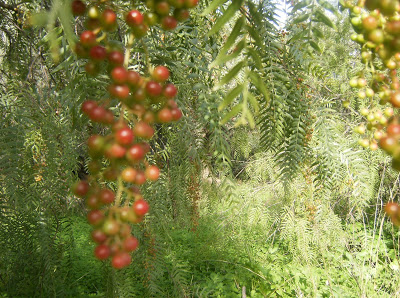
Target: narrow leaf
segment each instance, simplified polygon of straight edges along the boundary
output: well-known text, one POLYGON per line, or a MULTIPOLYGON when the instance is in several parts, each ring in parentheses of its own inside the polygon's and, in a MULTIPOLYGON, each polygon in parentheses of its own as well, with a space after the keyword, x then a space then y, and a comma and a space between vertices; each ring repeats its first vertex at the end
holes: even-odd
POLYGON ((293 20, 292 24, 295 24, 300 23, 304 21, 309 18, 310 14, 305 14, 303 15, 302 15, 293 20))
POLYGON ((321 11, 317 11, 315 14, 316 18, 323 23, 328 26, 332 28, 332 29, 336 29, 336 27, 332 21, 323 13, 321 11))
POLYGON ((311 40, 309 42, 311 47, 315 49, 316 51, 320 53, 322 52, 320 48, 316 42, 311 40))
POLYGON ((205 16, 207 15, 226 2, 228 1, 226 0, 214 0, 201 14, 201 16, 205 16))
POLYGON ((222 125, 226 123, 234 117, 241 112, 242 108, 242 103, 238 104, 234 107, 233 108, 230 112, 228 112, 220 122, 221 124, 222 125))
POLYGON ((222 86, 226 84, 232 80, 239 72, 243 67, 244 65, 244 61, 241 61, 228 72, 220 81, 217 85, 216 87, 217 89, 222 86))
POLYGON ((218 110, 219 111, 221 111, 231 103, 243 90, 243 85, 238 85, 227 94, 223 102, 219 105, 218 110))
POLYGON ((221 29, 235 14, 238 11, 242 4, 243 0, 236 0, 238 1, 233 1, 232 3, 227 9, 221 17, 219 17, 217 21, 212 28, 208 33, 208 37, 209 36, 215 33, 221 29))

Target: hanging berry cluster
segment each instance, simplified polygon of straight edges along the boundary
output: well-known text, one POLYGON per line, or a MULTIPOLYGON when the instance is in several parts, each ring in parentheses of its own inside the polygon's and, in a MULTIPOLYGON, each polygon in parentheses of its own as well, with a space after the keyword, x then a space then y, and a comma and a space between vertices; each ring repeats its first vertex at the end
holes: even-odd
POLYGON ((196 7, 198 0, 177 0, 145 1, 147 12, 143 15, 139 10, 134 9, 124 14, 124 20, 130 31, 129 43, 125 51, 107 38, 107 32, 117 30, 118 15, 105 1, 91 2, 90 8, 80 0, 73 0, 72 11, 75 16, 85 16, 87 30, 82 32, 75 48, 77 56, 88 60, 84 68, 89 75, 95 76, 105 68, 111 82, 108 87, 109 99, 100 101, 89 99, 82 104, 81 110, 91 121, 110 127, 108 135, 91 135, 88 141, 88 149, 91 160, 88 166, 91 175, 87 179, 77 182, 73 187, 73 191, 78 197, 85 198, 89 210, 87 219, 93 227, 92 238, 98 245, 93 253, 100 260, 111 258, 111 265, 115 268, 120 269, 129 265, 131 261, 130 253, 138 247, 138 241, 131 233, 131 224, 140 223, 150 208, 140 192, 139 186, 144 184, 147 180, 154 181, 159 178, 160 172, 158 167, 147 162, 145 156, 151 150, 147 141, 154 135, 153 123, 166 123, 179 120, 183 115, 174 99, 177 94, 177 88, 169 82, 170 72, 165 66, 149 67, 148 77, 128 68, 130 47, 135 39, 139 39, 145 35, 149 27, 159 23, 164 30, 174 29, 179 21, 189 18, 188 8, 196 7), (116 98, 120 111, 118 120, 110 109, 111 102, 115 102, 116 98), (107 181, 117 181, 115 191, 104 186, 107 181))
MULTIPOLYGON (((392 167, 400 171, 400 119, 397 112, 400 107, 400 84, 397 71, 400 66, 400 2, 396 0, 359 0, 356 6, 353 1, 346 0, 342 2, 344 6, 350 9, 351 21, 355 33, 350 37, 361 45, 361 58, 366 67, 359 76, 351 79, 349 83, 351 87, 359 89, 358 98, 370 98, 369 107, 363 107, 360 112, 366 118, 366 125, 357 126, 355 131, 366 137, 359 140, 360 145, 375 150, 379 147, 392 157, 392 167)), ((385 207, 386 212, 391 218, 394 224, 400 225, 400 209, 397 203, 390 202, 385 207)))

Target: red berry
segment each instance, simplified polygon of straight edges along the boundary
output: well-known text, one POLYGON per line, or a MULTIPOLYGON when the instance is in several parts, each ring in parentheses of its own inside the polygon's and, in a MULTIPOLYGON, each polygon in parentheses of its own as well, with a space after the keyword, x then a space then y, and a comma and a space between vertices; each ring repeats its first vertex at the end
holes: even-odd
POLYGON ((145 171, 146 178, 152 181, 156 181, 159 178, 160 172, 159 168, 156 166, 152 165, 152 166, 147 167, 145 171))
POLYGON ((134 202, 136 203, 133 204, 133 208, 136 214, 140 216, 142 216, 149 212, 149 206, 147 202, 145 200, 141 199, 134 202))
POLYGON ((400 209, 398 204, 394 202, 389 202, 385 205, 384 209, 386 213, 390 216, 395 216, 399 214, 400 209))
POLYGON ((198 4, 198 0, 185 0, 185 7, 188 8, 193 8, 197 6, 198 4))
POLYGON ((174 98, 177 94, 177 89, 174 84, 168 84, 164 87, 163 94, 166 98, 174 98))
POLYGON ((140 170, 138 170, 136 174, 135 180, 134 183, 138 185, 143 185, 146 181, 146 176, 144 172, 140 170))
POLYGON ((123 128, 118 131, 117 132, 115 136, 117 142, 122 145, 128 145, 132 143, 134 139, 134 135, 131 129, 126 127, 127 128, 123 128))
POLYGON ((117 85, 113 84, 109 86, 109 91, 111 95, 119 99, 124 100, 122 99, 127 99, 129 96, 130 89, 129 88, 127 85, 117 85))
POLYGON ((100 244, 106 241, 107 239, 107 235, 102 231, 98 229, 99 230, 93 230, 91 234, 93 241, 100 244))
POLYGON ((143 159, 145 155, 145 151, 143 149, 139 144, 136 144, 129 148, 129 149, 127 153, 127 158, 132 161, 139 161, 143 159))
POLYGON ((71 4, 72 12, 74 16, 79 16, 84 14, 86 10, 86 5, 80 0, 73 0, 71 4))
POLYGON ((116 82, 118 84, 122 84, 126 82, 128 76, 128 72, 127 71, 124 67, 120 66, 118 66, 114 68, 113 69, 111 72, 111 77, 115 83, 116 82))
POLYGON ((112 167, 107 169, 103 172, 103 176, 106 180, 113 181, 117 180, 119 173, 120 172, 116 169, 112 167))
POLYGON ((75 48, 74 50, 78 57, 83 58, 87 58, 88 56, 88 52, 86 48, 80 43, 82 42, 78 42, 75 44, 75 48))
POLYGON ((111 219, 109 219, 105 221, 103 225, 103 232, 107 235, 116 235, 119 231, 120 227, 119 223, 115 220, 111 219))
POLYGON ((85 47, 89 47, 92 46, 96 44, 96 35, 91 31, 88 30, 83 32, 82 33, 80 36, 80 40, 81 44, 85 47))
POLYGON ((102 189, 99 193, 98 195, 100 200, 103 204, 110 204, 115 200, 115 196, 114 192, 109 189, 102 189))
POLYGON ((159 82, 163 82, 169 79, 170 73, 167 67, 163 66, 157 66, 154 70, 152 74, 152 76, 155 80, 159 82))
POLYGON ((129 265, 131 261, 131 256, 127 253, 126 252, 122 252, 117 254, 113 257, 111 262, 112 266, 116 269, 121 269, 129 265))
POLYGON ((100 122, 106 124, 110 124, 114 123, 114 115, 110 110, 106 110, 106 113, 104 117, 102 122, 100 122))
POLYGON ((113 29, 113 26, 115 29, 116 24, 117 16, 113 10, 109 9, 105 9, 102 14, 101 19, 103 26, 107 29, 113 29))
POLYGON ((169 2, 163 1, 156 3, 155 9, 156 13, 162 16, 165 16, 169 14, 170 7, 168 3, 169 2))
POLYGON ((89 54, 92 59, 97 61, 101 61, 105 59, 107 57, 107 53, 106 49, 102 46, 98 45, 91 47, 89 54))
POLYGON ((111 130, 115 133, 121 129, 125 128, 129 128, 129 126, 123 121, 118 121, 114 123, 111 128, 113 129, 111 130))
POLYGON ((108 258, 110 256, 111 252, 109 246, 105 245, 106 244, 102 244, 98 246, 95 249, 94 253, 96 258, 98 258, 100 260, 104 260, 108 258))
POLYGON ((380 147, 384 150, 390 154, 391 153, 393 153, 397 146, 397 142, 395 138, 387 136, 388 137, 382 137, 379 142, 380 147))
POLYGON ((151 111, 146 111, 142 118, 144 122, 149 123, 153 123, 155 120, 155 116, 153 112, 151 111))
POLYGON ((190 14, 188 10, 186 9, 175 9, 174 12, 174 17, 179 21, 183 21, 187 20, 190 16, 190 14))
POLYGON ((146 93, 151 97, 157 97, 162 94, 162 89, 161 85, 157 82, 153 81, 149 81, 146 85, 146 93))
POLYGON ((142 143, 138 143, 143 149, 146 155, 150 150, 150 146, 149 144, 145 142, 140 142, 142 143))
POLYGON ((131 27, 139 25, 143 23, 143 15, 137 10, 132 10, 127 14, 126 19, 126 24, 127 22, 128 26, 132 26, 131 27))
POLYGON ((130 182, 132 183, 134 182, 136 178, 137 170, 132 167, 128 167, 124 169, 121 174, 121 178, 126 182, 130 182))
POLYGON ((89 153, 92 155, 96 155, 102 153, 105 143, 104 138, 98 135, 92 135, 88 140, 89 153))
POLYGON ((123 243, 123 247, 125 251, 130 252, 136 250, 136 247, 137 249, 139 243, 138 242, 137 238, 131 236, 127 238, 126 238, 123 243))
POLYGON ((161 123, 167 123, 171 121, 172 121, 173 117, 170 109, 168 108, 164 108, 160 110, 157 115, 158 119, 161 123))
POLYGON ((98 209, 102 206, 101 205, 99 199, 96 194, 92 194, 87 198, 86 203, 87 207, 93 210, 98 209))
POLYGON ((74 194, 79 197, 84 197, 87 193, 89 190, 89 185, 87 181, 82 180, 77 182, 76 182, 72 188, 74 194))
POLYGON ((390 100, 393 106, 398 108, 399 106, 400 108, 400 91, 396 91, 398 92, 394 92, 391 96, 390 100))
POLYGON ((387 128, 387 132, 388 136, 394 137, 398 137, 400 134, 400 124, 390 124, 387 128))
POLYGON ((96 107, 97 107, 97 102, 93 100, 88 100, 84 102, 83 101, 81 108, 82 112, 88 115, 89 115, 92 110, 96 107))
POLYGON ((101 106, 96 106, 98 107, 94 107, 90 112, 89 115, 88 115, 91 120, 95 122, 103 122, 105 117, 106 117, 106 110, 105 108, 101 106))
POLYGON ((110 64, 118 66, 123 64, 124 62, 124 56, 122 52, 118 51, 113 51, 108 54, 108 59, 110 63, 110 64))
POLYGON ((122 158, 124 157, 126 153, 126 149, 122 146, 117 143, 113 143, 113 144, 108 146, 105 152, 106 157, 110 159, 115 159, 122 158))
POLYGON ((139 121, 134 127, 134 132, 136 136, 143 138, 150 139, 154 134, 154 129, 147 123, 143 121, 139 121))
POLYGON ((88 213, 87 218, 90 224, 92 225, 96 225, 100 224, 103 220, 104 219, 104 215, 102 211, 98 210, 93 210, 88 213))
POLYGON ((133 71, 128 71, 127 76, 127 83, 132 86, 137 86, 139 82, 140 78, 140 76, 137 72, 133 71))
POLYGON ((172 30, 176 28, 177 26, 177 21, 174 17, 170 16, 165 16, 161 21, 162 28, 165 30, 172 30))
POLYGON ((182 113, 180 109, 178 108, 174 108, 172 109, 171 110, 172 119, 173 121, 177 121, 182 117, 182 113))

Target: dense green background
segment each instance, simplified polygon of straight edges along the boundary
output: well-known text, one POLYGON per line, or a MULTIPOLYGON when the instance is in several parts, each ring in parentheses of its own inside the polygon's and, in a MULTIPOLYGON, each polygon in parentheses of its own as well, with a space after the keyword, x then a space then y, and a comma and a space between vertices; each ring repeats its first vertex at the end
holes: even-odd
MULTIPOLYGON (((327 21, 318 22, 312 16, 317 11, 326 12, 322 1, 313 1, 309 17, 302 20, 289 16, 285 35, 279 27, 274 1, 245 1, 242 7, 223 28, 211 36, 206 35, 227 6, 204 16, 199 15, 210 3, 201 1, 192 18, 169 34, 153 28, 145 39, 152 64, 168 65, 172 72, 172 80, 179 88, 178 102, 186 116, 177 124, 157 126, 157 134, 151 144, 154 152, 149 158, 162 167, 163 173, 158 182, 144 185, 144 193, 151 205, 151 213, 132 231, 141 243, 130 267, 120 271, 112 270, 108 263, 96 261, 92 252, 95 245, 89 240, 90 227, 85 220, 85 203, 68 192, 71 183, 84 174, 88 160, 85 141, 91 133, 104 133, 104 128, 90 123, 78 110, 85 98, 100 98, 106 93, 107 77, 90 78, 84 74, 82 64, 70 51, 67 39, 58 21, 51 36, 45 29, 27 26, 30 12, 55 7, 48 1, 26 3, 13 10, 14 3, 0 1, 0 72, 0 293, 3 297, 241 297, 244 286, 248 297, 393 297, 400 294, 399 261, 399 233, 383 215, 383 203, 398 197, 398 173, 392 170, 384 153, 360 149, 352 129, 362 121, 356 109, 369 104, 359 99, 348 86, 348 80, 362 68, 357 45, 350 41, 351 28, 346 12, 335 11, 329 15, 335 31, 327 21), (248 106, 257 124, 240 126, 234 125, 244 113, 228 114, 246 98, 243 93, 217 110, 232 88, 241 83, 257 101, 260 109, 248 106), (235 44, 223 48, 240 15, 245 23, 237 38, 246 37, 243 51, 226 62, 209 64, 230 53, 235 44), (239 61, 246 61, 241 72, 227 84, 214 88, 225 74, 239 61), (61 53, 59 63, 51 59, 49 44, 57 44, 57 35, 61 53), (348 110, 342 106, 343 100, 352 100, 348 110), (259 81, 248 75, 250 71, 258 74, 259 81), (261 92, 260 83, 268 92, 268 98, 261 92)), ((144 69, 143 43, 135 43, 131 64, 144 69)), ((82 20, 78 19, 75 27, 61 19, 62 24, 77 32, 82 31, 82 20)), ((123 12, 129 9, 130 3, 113 1, 123 12)), ((114 37, 124 43, 126 33, 123 27, 114 37)), ((57 16, 53 9, 48 14, 57 16)))

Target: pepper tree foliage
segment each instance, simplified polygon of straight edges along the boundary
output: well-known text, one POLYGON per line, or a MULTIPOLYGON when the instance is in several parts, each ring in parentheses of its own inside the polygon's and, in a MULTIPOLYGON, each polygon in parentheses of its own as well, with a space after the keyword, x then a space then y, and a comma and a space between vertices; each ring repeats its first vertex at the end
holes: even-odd
MULTIPOLYGON (((115 272, 95 261, 88 246, 88 228, 82 219, 84 203, 70 194, 69 187, 78 176, 85 176, 88 160, 83 143, 89 134, 98 133, 100 128, 90 124, 79 112, 80 104, 88 97, 101 96, 105 91, 105 79, 85 77, 79 62, 70 50, 81 24, 71 27, 67 9, 70 1, 12 2, 0 1, 0 48, 1 58, 0 195, 1 246, 4 252, 0 258, 0 290, 7 296, 77 296, 90 293, 111 296, 177 297, 239 294, 245 285, 249 295, 372 295, 392 296, 396 290, 397 239, 391 239, 381 211, 383 202, 397 195, 396 174, 388 167, 383 154, 359 149, 351 129, 361 120, 356 110, 364 104, 347 86, 347 82, 361 67, 353 55, 359 50, 350 40, 349 21, 330 2, 320 0, 286 1, 291 13, 285 30, 279 28, 277 13, 279 1, 268 0, 202 1, 193 17, 171 33, 155 29, 145 39, 151 63, 168 65, 180 92, 179 103, 187 117, 177 125, 159 127, 152 145, 156 153, 151 158, 162 164, 165 173, 157 183, 143 188, 152 208, 140 231, 134 231, 142 245, 133 259, 134 266, 122 272, 115 272), (33 18, 44 28, 29 26, 31 12, 47 10, 33 18), (351 109, 344 108, 342 102, 352 97, 351 109), (257 195, 258 188, 268 188, 269 192, 257 195)), ((142 44, 134 44, 135 62, 146 63, 142 44)), ((129 8, 131 3, 117 1, 114 6, 129 8)), ((118 32, 121 43, 125 41, 124 32, 118 32)))

